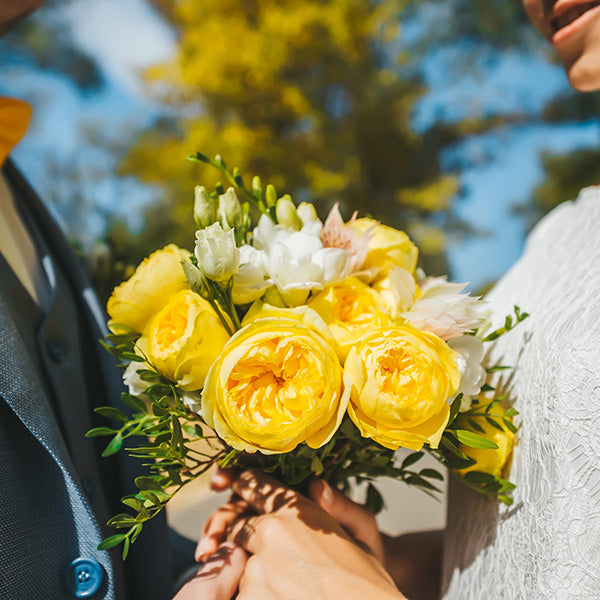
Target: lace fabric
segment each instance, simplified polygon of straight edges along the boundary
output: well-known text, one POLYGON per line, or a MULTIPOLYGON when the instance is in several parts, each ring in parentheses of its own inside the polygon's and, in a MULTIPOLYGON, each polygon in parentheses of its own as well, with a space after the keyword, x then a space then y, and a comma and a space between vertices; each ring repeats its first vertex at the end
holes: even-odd
POLYGON ((585 189, 575 202, 563 204, 546 217, 531 234, 523 256, 489 295, 495 320, 499 325, 515 304, 532 315, 522 325, 497 341, 489 353, 489 364, 513 364, 514 370, 502 372, 496 380, 497 388, 507 391, 520 415, 516 420, 521 427, 508 476, 517 484, 512 507, 485 501, 456 482, 451 482, 448 503, 448 523, 444 566, 445 600, 560 600, 567 599, 600 600, 600 187, 585 189))

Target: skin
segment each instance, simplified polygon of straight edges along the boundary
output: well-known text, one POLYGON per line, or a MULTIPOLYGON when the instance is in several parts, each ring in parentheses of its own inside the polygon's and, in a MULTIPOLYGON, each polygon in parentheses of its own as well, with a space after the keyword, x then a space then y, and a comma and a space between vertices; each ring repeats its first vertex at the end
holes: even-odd
MULTIPOLYGON (((324 600, 376 598, 383 600, 406 600, 383 567, 383 551, 382 542, 373 518, 366 510, 344 499, 345 505, 352 515, 364 518, 364 526, 355 527, 356 533, 365 534, 363 540, 355 540, 334 517, 315 502, 259 471, 248 470, 232 478, 226 474, 221 476, 221 481, 212 487, 222 489, 230 484, 234 497, 211 517, 198 546, 197 557, 202 558, 225 539, 245 549, 250 556, 239 584, 238 600, 324 600)), ((311 496, 319 496, 332 509, 337 499, 331 489, 315 481, 311 487, 311 496)), ((353 520, 348 518, 347 522, 354 526, 353 520)))
MULTIPOLYGON (((571 35, 553 45, 560 58, 570 83, 578 91, 587 92, 600 90, 600 12, 571 35)), ((573 0, 524 0, 524 6, 532 22, 552 45, 553 30, 547 20, 553 11, 557 11, 569 4, 573 0)))

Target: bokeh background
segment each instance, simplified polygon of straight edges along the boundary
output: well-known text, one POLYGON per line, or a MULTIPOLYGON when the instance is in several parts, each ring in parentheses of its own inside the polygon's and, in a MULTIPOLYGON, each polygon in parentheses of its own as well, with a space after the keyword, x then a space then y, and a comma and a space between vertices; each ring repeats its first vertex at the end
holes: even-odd
MULTIPOLYGON (((407 230, 420 247, 422 265, 430 275, 448 272, 453 279, 468 282, 474 292, 492 283, 518 258, 530 226, 557 203, 574 198, 581 187, 600 182, 600 96, 574 94, 546 44, 528 25, 519 0, 47 0, 45 6, 0 41, 0 93, 30 101, 35 111, 29 132, 13 156, 61 223, 87 267, 102 299, 152 250, 170 240, 191 248, 194 229, 191 213, 194 185, 216 183, 209 169, 185 160, 190 152, 218 153, 248 176, 257 174, 297 199, 315 201, 322 215, 337 201, 347 219, 355 209, 407 230)), ((396 515, 405 511, 414 529, 420 522, 413 511, 425 507, 431 527, 443 523, 443 504, 422 502, 418 491, 414 500, 392 500, 395 518, 386 528, 404 530, 396 515), (414 503, 412 511, 397 510, 408 502, 414 503)), ((199 487, 181 500, 182 529, 197 514, 199 487)))

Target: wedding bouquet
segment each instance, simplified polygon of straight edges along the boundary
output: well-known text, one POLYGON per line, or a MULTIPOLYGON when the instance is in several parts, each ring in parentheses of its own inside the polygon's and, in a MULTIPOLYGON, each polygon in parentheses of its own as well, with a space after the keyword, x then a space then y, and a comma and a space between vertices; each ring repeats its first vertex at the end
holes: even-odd
POLYGON ((487 374, 506 366, 483 367, 484 344, 497 338, 528 316, 517 308, 500 329, 486 335, 485 302, 463 292, 464 284, 449 283, 444 277, 426 277, 417 267, 418 250, 405 233, 355 214, 345 223, 336 205, 323 223, 310 203, 295 205, 289 194, 279 198, 273 185, 264 186, 256 176, 248 189, 238 169, 229 170, 219 155, 213 161, 199 153, 189 158, 216 166, 231 187, 218 184, 213 192, 199 186, 195 190, 194 215, 197 228, 194 254, 170 244, 142 261, 132 277, 115 289, 107 305, 110 331, 104 346, 121 361, 128 392, 121 396, 127 411, 108 406, 96 411, 119 425, 92 429, 87 436, 111 436, 103 456, 113 455, 128 443, 127 453, 144 461, 149 473, 136 479, 137 493, 121 499, 134 512, 115 515, 108 524, 124 532, 107 538, 99 547, 106 549, 123 543, 123 558, 147 521, 161 511, 178 490, 215 465, 261 468, 291 486, 301 486, 314 475, 347 492, 352 482, 367 482, 367 503, 376 513, 384 504, 373 480, 386 475, 432 493, 443 476, 437 470, 415 466, 427 451, 477 492, 509 503, 512 484, 501 477, 516 430, 511 418, 516 414, 486 382, 487 374), (412 451, 401 460, 394 458, 399 447, 412 451))

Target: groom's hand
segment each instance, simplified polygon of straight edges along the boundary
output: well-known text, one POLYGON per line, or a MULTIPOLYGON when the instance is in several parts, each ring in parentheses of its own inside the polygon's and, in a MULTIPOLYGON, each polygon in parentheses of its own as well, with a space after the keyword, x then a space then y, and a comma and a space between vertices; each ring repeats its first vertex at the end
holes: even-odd
POLYGON ((247 554, 243 549, 231 543, 227 543, 220 546, 216 552, 208 558, 204 564, 193 577, 182 587, 173 600, 231 600, 235 597, 242 574, 247 561, 247 554))
POLYGON ((296 599, 334 600, 341 597, 350 599, 357 598, 399 599, 403 598, 378 560, 361 549, 334 519, 312 501, 259 471, 246 471, 233 480, 231 486, 235 496, 226 513, 240 511, 240 515, 232 526, 228 526, 228 538, 249 552, 250 556, 240 583, 239 600, 296 599))

